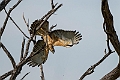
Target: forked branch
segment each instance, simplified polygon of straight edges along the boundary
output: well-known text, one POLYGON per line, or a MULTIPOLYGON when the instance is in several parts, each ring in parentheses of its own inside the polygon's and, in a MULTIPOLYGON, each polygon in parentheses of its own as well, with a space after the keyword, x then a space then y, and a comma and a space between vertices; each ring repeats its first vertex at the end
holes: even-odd
POLYGON ((11 0, 3 0, 0 4, 0 13, 4 8, 5 10, 5 8, 7 5, 11 0))
POLYGON ((36 30, 40 29, 41 26, 45 23, 45 21, 47 21, 49 19, 50 16, 56 12, 62 6, 62 4, 59 5, 57 7, 49 11, 48 11, 48 13, 46 14, 40 19, 42 23, 40 24, 41 25, 36 28, 36 30), (42 22, 43 19, 45 20, 42 22), (45 19, 44 18, 45 18, 45 19))
POLYGON ((4 9, 6 14, 7 14, 10 19, 15 25, 18 29, 25 37, 29 39, 29 38, 21 29, 13 19, 10 15, 9 16, 6 10, 7 9, 4 9))
MULTIPOLYGON (((88 75, 92 74, 93 73, 95 68, 99 65, 101 64, 99 63, 102 63, 110 54, 114 52, 115 51, 111 52, 105 53, 104 57, 97 62, 97 63, 93 65, 81 76, 79 80, 83 80, 83 78, 84 78, 88 75)), ((106 51, 105 50, 105 52, 106 52, 106 51)))
MULTIPOLYGON (((110 41, 113 46, 119 57, 120 60, 120 43, 116 32, 114 28, 113 19, 113 17, 109 9, 108 0, 102 0, 102 2, 101 9, 104 20, 103 26, 104 24, 103 28, 104 26, 104 31, 105 31, 110 41)), ((120 75, 120 62, 119 60, 118 66, 112 70, 112 71, 107 74, 102 78, 100 79, 103 80, 113 80, 117 79, 120 75)))
POLYGON ((12 11, 13 10, 17 7, 22 0, 18 0, 18 1, 15 5, 14 4, 12 8, 10 8, 7 15, 3 25, 0 30, 0 40, 1 38, 1 37, 4 31, 8 21, 10 15, 12 11))
MULTIPOLYGON (((23 66, 29 61, 31 57, 37 54, 37 52, 33 55, 28 55, 29 51, 29 46, 30 48, 31 41, 33 41, 33 37, 36 35, 32 34, 31 34, 29 39, 24 33, 20 28, 10 16, 11 13, 13 9, 15 9, 22 0, 18 0, 16 4, 11 8, 10 8, 8 12, 4 9, 7 15, 3 25, 1 29, 0 30, 0 39, 5 29, 9 18, 10 18, 17 27, 24 35, 24 36, 28 38, 28 40, 26 43, 26 45, 25 44, 25 39, 23 39, 21 51, 20 62, 17 64, 16 64, 14 59, 10 53, 4 45, 0 42, 0 45, 9 58, 12 64, 14 69, 13 69, 10 71, 6 73, 1 76, 0 75, 0 80, 7 78, 9 75, 10 77, 10 79, 8 80, 15 80, 18 75, 19 75, 21 71, 23 66), (26 47, 24 48, 25 45, 26 47)), ((63 4, 61 4, 57 6, 57 2, 54 6, 53 2, 52 5, 53 6, 51 10, 40 19, 42 22, 43 18, 45 20, 40 24, 43 25, 44 22, 49 19, 49 17, 57 11, 62 5, 63 4)), ((44 78, 43 74, 44 74, 42 70, 42 74, 41 78, 44 78)), ((35 30, 38 30, 41 26, 40 26, 35 30)), ((41 49, 37 51, 43 50, 41 49)), ((25 76, 28 74, 29 74, 28 72, 25 76)), ((29 27, 28 23, 27 26, 29 27)), ((41 69, 43 69, 42 66, 41 69)), ((25 22, 25 17, 24 20, 25 22)))

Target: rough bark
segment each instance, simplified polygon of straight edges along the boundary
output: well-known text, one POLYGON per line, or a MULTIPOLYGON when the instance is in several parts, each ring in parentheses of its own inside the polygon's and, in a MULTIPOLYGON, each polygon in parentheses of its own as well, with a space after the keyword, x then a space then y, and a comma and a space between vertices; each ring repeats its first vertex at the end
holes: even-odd
POLYGON ((119 65, 110 72, 104 76, 101 80, 116 80, 120 75, 120 65, 119 65))
MULTIPOLYGON (((107 35, 108 35, 109 39, 115 50, 119 57, 120 59, 120 43, 116 32, 114 28, 113 19, 113 17, 109 9, 108 0, 102 0, 102 2, 101 9, 104 20, 103 26, 107 35)), ((117 67, 115 68, 110 72, 104 76, 101 80, 113 80, 117 79, 120 75, 120 60, 119 63, 117 67)))

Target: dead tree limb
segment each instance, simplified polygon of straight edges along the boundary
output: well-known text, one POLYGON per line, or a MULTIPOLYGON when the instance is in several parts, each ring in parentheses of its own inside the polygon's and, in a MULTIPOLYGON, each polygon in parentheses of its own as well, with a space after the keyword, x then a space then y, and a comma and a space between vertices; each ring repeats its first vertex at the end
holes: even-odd
POLYGON ((36 30, 40 29, 40 28, 45 22, 46 21, 48 20, 50 16, 56 12, 62 5, 61 3, 60 5, 59 5, 55 8, 51 10, 45 15, 40 19, 42 23, 40 24, 41 25, 37 27, 36 30), (42 21, 45 17, 45 20, 42 22, 42 21))
POLYGON ((51 0, 51 5, 52 9, 54 9, 58 3, 55 4, 55 6, 53 0, 51 0))
POLYGON ((4 8, 5 10, 5 8, 7 5, 11 0, 3 0, 0 4, 0 13, 4 8))
POLYGON ((27 56, 29 51, 29 47, 31 42, 33 39, 34 35, 33 34, 29 37, 31 38, 27 41, 26 48, 23 58, 24 60, 27 56))
POLYGON ((88 75, 92 74, 93 73, 95 68, 107 58, 110 54, 114 52, 115 51, 111 52, 108 52, 108 53, 104 55, 104 57, 95 64, 90 67, 80 78, 79 80, 83 80, 83 78, 84 78, 88 75))
POLYGON ((101 9, 102 9, 102 13, 104 20, 105 23, 104 23, 106 27, 106 31, 109 36, 109 38, 111 42, 111 43, 119 56, 120 56, 120 43, 118 37, 114 28, 113 21, 113 17, 109 9, 109 6, 107 0, 102 0, 102 4, 101 9))
POLYGON ((14 59, 10 53, 4 45, 0 42, 0 44, 2 48, 10 60, 14 69, 16 68, 16 63, 14 59))
POLYGON ((10 8, 7 15, 3 25, 0 30, 0 39, 1 41, 1 37, 4 31, 8 21, 10 15, 12 11, 13 10, 17 7, 22 0, 18 0, 18 1, 15 5, 14 4, 12 8, 10 8))
POLYGON ((45 80, 43 69, 43 65, 41 63, 40 67, 41 77, 40 75, 41 79, 41 80, 45 80))
MULTIPOLYGON (((119 42, 117 34, 114 28, 113 21, 113 17, 109 9, 109 6, 107 0, 102 0, 101 11, 102 9, 102 13, 104 20, 103 27, 105 34, 106 32, 107 38, 107 42, 108 50, 109 52, 97 63, 92 66, 81 76, 80 80, 82 80, 85 76, 90 74, 94 72, 94 68, 100 64, 105 58, 106 57, 110 55, 112 53, 113 53, 111 49, 110 48, 109 43, 109 39, 110 41, 118 55, 120 58, 120 42, 119 42)), ((120 60, 119 63, 117 67, 115 68, 101 79, 102 80, 113 80, 117 79, 120 75, 120 60)))
POLYGON ((20 62, 23 58, 24 50, 25 42, 25 38, 23 36, 23 39, 21 51, 20 62))
POLYGON ((118 64, 116 68, 115 68, 110 72, 107 74, 102 78, 99 80, 116 80, 120 75, 120 64, 118 64))
POLYGON ((24 78, 31 72, 29 72, 25 74, 20 80, 24 80, 24 78))
MULTIPOLYGON (((23 19, 28 29, 28 32, 29 30, 29 20, 28 18, 28 23, 26 20, 24 16, 24 12, 23 15, 23 19)), ((31 32, 29 32, 29 33, 30 33, 31 32)))
MULTIPOLYGON (((103 23, 105 27, 104 28, 106 33, 109 37, 109 39, 114 48, 117 53, 120 59, 120 43, 116 32, 114 28, 113 19, 113 17, 109 9, 108 0, 102 0, 102 2, 101 9, 104 20, 104 23, 103 23)), ((112 70, 112 71, 107 74, 102 78, 100 79, 103 80, 113 80, 117 79, 120 75, 120 60, 119 63, 117 67, 112 70)))
POLYGON ((0 80, 3 80, 9 76, 13 73, 13 70, 12 70, 10 71, 9 71, 1 76, 0 75, 0 80))
POLYGON ((21 29, 13 19, 10 15, 9 16, 6 10, 7 9, 4 9, 6 14, 7 14, 10 19, 15 25, 18 29, 25 37, 29 39, 29 38, 21 29))
MULTIPOLYGON (((8 78, 6 77, 10 76, 10 79, 8 80, 15 80, 18 75, 19 75, 21 71, 23 66, 30 60, 30 58, 37 54, 39 52, 37 52, 33 55, 28 55, 29 51, 29 49, 31 42, 32 41, 34 36, 36 35, 32 34, 31 33, 30 38, 28 38, 26 45, 25 44, 25 39, 23 39, 21 51, 20 61, 17 65, 15 62, 14 60, 13 62, 14 58, 13 59, 13 60, 10 58, 11 59, 11 63, 13 64, 14 69, 13 69, 10 71, 6 73, 1 76, 0 75, 0 80, 3 79, 8 78), (26 46, 24 50, 24 45, 26 46)), ((18 1, 13 7, 9 9, 8 14, 6 10, 7 16, 1 29, 0 30, 0 37, 1 37, 4 31, 8 21, 8 19, 10 16, 10 14, 15 7, 17 7, 17 5, 23 0, 18 0, 18 1)), ((43 16, 40 20, 44 20, 43 19, 46 21, 51 15, 57 11, 57 9, 61 7, 63 5, 61 4, 59 5, 53 9, 49 11, 48 12, 48 13, 43 16)), ((8 52, 8 57, 12 57, 11 56, 11 54, 7 51, 6 51, 6 55, 8 52)), ((8 49, 6 49, 4 48, 3 44, 1 44, 1 48, 2 47, 4 51, 8 49)), ((41 24, 42 25, 44 22, 41 23, 41 24)), ((38 28, 37 28, 38 30, 41 26, 38 28)), ((41 49, 37 51, 43 50, 41 49)), ((13 19, 11 18, 10 18, 11 20, 13 19)), ((15 25, 14 21, 13 22, 15 25)))

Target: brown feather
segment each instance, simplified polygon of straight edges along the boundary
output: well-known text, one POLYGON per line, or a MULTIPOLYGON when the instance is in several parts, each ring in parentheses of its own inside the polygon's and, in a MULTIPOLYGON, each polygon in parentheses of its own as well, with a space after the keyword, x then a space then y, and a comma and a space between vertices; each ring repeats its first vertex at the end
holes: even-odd
POLYGON ((31 34, 36 33, 34 34, 42 36, 46 34, 46 32, 49 32, 49 22, 47 21, 46 20, 40 29, 36 31, 36 29, 39 25, 40 27, 40 24, 45 20, 39 21, 41 20, 35 20, 31 25, 30 29, 31 27, 30 32, 31 34))
POLYGON ((31 54, 32 55, 34 55, 29 62, 28 65, 34 67, 38 65, 42 65, 40 64, 45 63, 48 57, 49 49, 45 46, 45 42, 42 40, 38 40, 34 47, 33 46, 33 50, 31 54), (35 53, 37 52, 37 54, 35 56, 34 53, 35 53), (39 50, 41 51, 38 51, 39 50))

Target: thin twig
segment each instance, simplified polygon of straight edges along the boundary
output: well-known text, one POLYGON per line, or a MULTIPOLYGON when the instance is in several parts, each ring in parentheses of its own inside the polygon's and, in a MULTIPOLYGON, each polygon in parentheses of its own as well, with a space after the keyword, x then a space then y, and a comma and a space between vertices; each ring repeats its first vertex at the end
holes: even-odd
POLYGON ((10 53, 4 45, 0 42, 2 48, 10 60, 14 69, 16 68, 16 63, 14 59, 10 53))
POLYGON ((24 12, 23 15, 23 19, 28 29, 29 32, 29 18, 28 20, 28 24, 24 16, 24 12))
POLYGON ((53 0, 51 0, 51 5, 53 10, 55 6, 54 5, 53 0))
POLYGON ((22 60, 24 52, 24 48, 25 42, 25 38, 23 36, 23 39, 21 51, 20 62, 22 60))
MULTIPOLYGON (((11 71, 13 71, 11 75, 10 80, 15 80, 17 76, 18 75, 19 75, 21 71, 23 66, 30 60, 30 58, 36 54, 37 54, 37 52, 33 55, 31 57, 31 55, 27 57, 30 45, 30 44, 33 39, 34 35, 31 35, 27 42, 26 47, 23 58, 22 59, 16 66, 16 68, 11 71)), ((7 23, 9 17, 11 12, 22 0, 18 0, 18 1, 13 7, 13 9, 10 9, 8 12, 6 19, 4 23, 5 23, 1 29, 0 35, 1 37, 3 33, 7 23)), ((48 12, 50 15, 47 14, 41 18, 41 20, 45 18, 46 21, 58 8, 62 6, 62 4, 56 8, 55 9, 50 11, 51 12, 48 12)), ((42 24, 41 23, 41 25, 42 25, 42 24)), ((2 45, 1 44, 1 46, 2 46, 2 45)), ((21 52, 22 54, 22 51, 21 52)))
POLYGON ((104 19, 103 25, 103 29, 107 36, 107 41, 106 39, 107 43, 108 51, 111 52, 112 50, 111 51, 109 43, 110 39, 110 36, 113 34, 109 34, 111 33, 107 31, 106 28, 106 23, 104 19))
POLYGON ((9 15, 11 14, 12 10, 16 8, 22 0, 18 0, 18 1, 15 5, 14 4, 12 8, 10 8, 7 14, 6 18, 2 27, 0 30, 0 39, 1 41, 1 37, 5 29, 6 25, 8 21, 9 15))
POLYGON ((83 78, 84 78, 88 75, 89 75, 94 72, 94 69, 107 58, 110 54, 114 52, 113 50, 113 52, 109 52, 105 54, 103 58, 99 60, 96 64, 93 65, 81 76, 79 80, 83 80, 83 78))
POLYGON ((26 48, 23 58, 23 60, 27 57, 29 49, 30 44, 33 39, 34 35, 33 34, 29 37, 31 38, 27 41, 26 48))
POLYGON ((52 9, 54 9, 58 3, 54 4, 53 1, 54 0, 51 0, 51 5, 52 9))
POLYGON ((29 72, 25 74, 20 80, 22 80, 31 72, 29 72))
POLYGON ((41 77, 40 75, 41 79, 41 80, 45 80, 43 69, 42 63, 40 66, 41 77))
POLYGON ((25 37, 29 39, 29 38, 20 28, 17 24, 12 18, 10 15, 9 16, 6 10, 7 9, 4 9, 6 14, 8 15, 10 19, 15 25, 18 29, 25 37))
POLYGON ((56 8, 51 10, 45 15, 40 19, 42 21, 45 17, 45 20, 40 24, 41 25, 37 27, 36 30, 39 30, 42 25, 47 21, 49 17, 57 11, 62 5, 61 3, 60 5, 56 7, 56 8))
POLYGON ((40 51, 44 49, 45 45, 43 45, 42 48, 38 49, 36 52, 32 52, 26 59, 22 59, 22 61, 18 63, 17 67, 18 66, 22 66, 26 64, 33 56, 37 55, 40 51), (32 55, 32 53, 33 53, 33 54, 32 55))
MULTIPOLYGON (((105 48, 105 52, 104 50, 105 54, 104 57, 95 64, 88 69, 80 78, 79 80, 82 80, 84 77, 93 73, 95 68, 96 67, 106 59, 111 53, 115 52, 116 51, 112 51, 110 48, 109 41, 109 37, 108 36, 110 35, 107 35, 107 41, 108 53, 106 53, 106 49, 105 48)), ((105 31, 104 24, 103 26, 103 27, 105 31)), ((106 32, 106 34, 107 34, 107 33, 106 32)))

